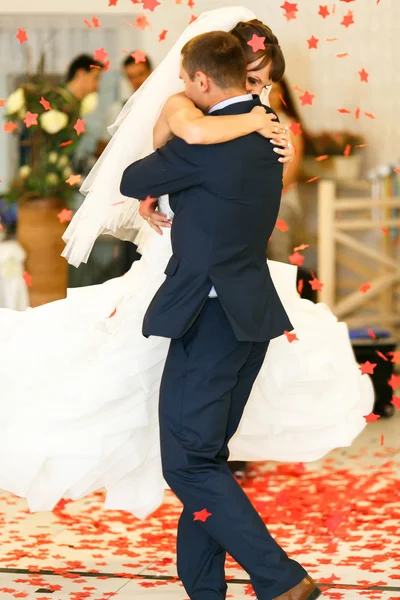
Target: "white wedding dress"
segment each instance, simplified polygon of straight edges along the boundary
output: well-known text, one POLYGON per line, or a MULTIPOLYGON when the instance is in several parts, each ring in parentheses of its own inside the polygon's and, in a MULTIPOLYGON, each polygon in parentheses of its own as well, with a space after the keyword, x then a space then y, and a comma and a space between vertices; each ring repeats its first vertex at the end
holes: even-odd
MULTIPOLYGON (((169 340, 161 338, 144 338, 141 333, 143 316, 153 296, 164 280, 164 269, 171 255, 170 230, 159 236, 138 215, 138 201, 120 196, 119 189, 122 171, 129 163, 151 151, 152 130, 165 98, 183 88, 179 76, 179 56, 182 45, 197 34, 220 29, 229 31, 237 22, 254 18, 253 13, 244 7, 231 7, 205 13, 187 28, 163 62, 127 104, 120 115, 118 130, 83 186, 88 196, 72 220, 65 237, 67 244, 64 254, 76 266, 87 259, 95 239, 102 232, 109 231, 123 239, 135 239, 143 256, 126 275, 97 286, 69 290, 66 299, 22 312, 0 309, 0 487, 26 498, 32 511, 51 510, 61 497, 79 498, 104 486, 107 491, 106 508, 128 510, 142 519, 162 502, 165 484, 162 478, 158 432, 158 392, 169 340)), ((230 443, 231 459, 293 461, 314 461, 335 448, 349 446, 366 425, 363 416, 372 412, 373 390, 369 377, 361 375, 353 355, 346 326, 338 322, 326 306, 300 299, 296 289, 296 267, 270 262, 271 275, 299 339, 290 344, 285 335, 272 341, 265 361, 254 387, 237 434, 230 443)))
MULTIPOLYGON (((79 498, 101 487, 107 488, 106 508, 128 510, 142 519, 162 502, 164 484, 161 471, 157 412, 159 384, 170 340, 141 335, 142 320, 148 304, 165 277, 163 272, 171 253, 169 229, 160 237, 143 220, 138 240, 142 257, 126 275, 97 286, 68 290, 68 298, 23 312, 0 310, 0 487, 27 498, 31 510, 50 510, 61 497, 79 498)), ((349 446, 365 425, 364 416, 373 409, 373 392, 369 377, 361 375, 353 355, 346 325, 338 322, 326 306, 300 299, 296 289, 296 268, 286 264, 269 262, 272 278, 300 340, 289 343, 285 335, 272 341, 265 362, 254 387, 238 432, 230 444, 232 459, 288 461, 314 461, 336 447, 349 446)))

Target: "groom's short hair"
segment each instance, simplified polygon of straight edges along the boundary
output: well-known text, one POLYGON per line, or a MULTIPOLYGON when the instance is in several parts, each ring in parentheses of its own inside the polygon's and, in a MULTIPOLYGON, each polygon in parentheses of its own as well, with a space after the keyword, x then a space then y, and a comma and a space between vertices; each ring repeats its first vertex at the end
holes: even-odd
POLYGON ((189 41, 182 49, 183 67, 189 76, 191 80, 194 80, 196 72, 202 71, 211 78, 216 85, 224 89, 234 88, 243 89, 246 87, 246 77, 247 77, 245 56, 242 48, 240 44, 232 34, 222 31, 213 31, 213 32, 202 34, 189 41))

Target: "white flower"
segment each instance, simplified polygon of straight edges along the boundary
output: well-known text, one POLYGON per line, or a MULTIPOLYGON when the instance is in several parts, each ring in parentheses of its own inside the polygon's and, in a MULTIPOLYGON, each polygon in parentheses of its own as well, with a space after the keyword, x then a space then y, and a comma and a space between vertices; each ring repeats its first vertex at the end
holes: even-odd
POLYGON ((66 155, 62 155, 58 163, 59 167, 63 168, 69 164, 69 159, 66 155))
POLYGON ((98 104, 98 95, 96 92, 92 92, 84 97, 81 103, 80 110, 80 116, 84 116, 94 111, 96 108, 98 104))
POLYGON ((9 97, 7 103, 7 114, 9 115, 17 113, 25 107, 25 96, 23 88, 19 88, 13 92, 9 97))
POLYGON ((30 175, 31 171, 31 167, 27 165, 25 165, 20 167, 19 172, 20 177, 23 179, 27 178, 30 175))
POLYGON ((48 161, 50 164, 54 164, 56 163, 58 158, 58 154, 57 153, 53 151, 54 152, 50 152, 48 156, 48 161))
POLYGON ((66 127, 68 120, 68 116, 64 113, 60 111, 52 109, 41 114, 40 118, 40 124, 43 130, 48 133, 52 135, 57 133, 66 127))
POLYGON ((53 173, 48 173, 46 176, 46 182, 50 185, 57 185, 58 181, 59 183, 59 178, 57 174, 53 173))
POLYGON ((62 175, 64 180, 68 179, 69 177, 72 173, 72 169, 69 167, 68 167, 64 169, 62 175))

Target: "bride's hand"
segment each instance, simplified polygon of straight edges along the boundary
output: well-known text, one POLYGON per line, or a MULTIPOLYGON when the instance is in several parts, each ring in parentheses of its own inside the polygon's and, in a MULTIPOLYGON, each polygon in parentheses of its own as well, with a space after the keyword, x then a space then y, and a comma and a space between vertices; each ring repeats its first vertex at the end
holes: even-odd
POLYGON ((147 221, 151 228, 155 230, 159 235, 163 235, 161 228, 171 228, 172 224, 172 220, 168 218, 168 216, 162 213, 157 210, 157 198, 148 198, 140 202, 139 212, 140 216, 147 221))
POLYGON ((256 131, 264 137, 269 138, 274 145, 274 151, 282 156, 278 162, 286 163, 291 162, 294 157, 294 149, 288 128, 276 121, 277 117, 274 113, 266 113, 264 107, 257 106, 250 112, 257 114, 257 116, 260 120, 260 128, 256 131))

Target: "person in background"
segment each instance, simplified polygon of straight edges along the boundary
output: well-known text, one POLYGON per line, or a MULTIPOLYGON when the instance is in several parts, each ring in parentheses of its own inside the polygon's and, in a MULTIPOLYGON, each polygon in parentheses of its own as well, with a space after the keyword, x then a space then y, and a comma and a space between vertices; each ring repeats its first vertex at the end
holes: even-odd
MULTIPOLYGON (((122 64, 122 71, 124 76, 129 82, 133 92, 137 91, 150 75, 153 69, 151 60, 146 56, 144 62, 136 62, 132 53, 125 58, 122 64)), ((141 255, 137 251, 137 246, 131 242, 127 241, 123 241, 119 243, 119 274, 123 276, 131 267, 133 262, 140 259, 141 255)), ((97 145, 96 154, 97 159, 101 155, 108 143, 111 137, 107 129, 107 127, 114 123, 126 101, 117 101, 112 104, 106 115, 102 136, 97 145)))
MULTIPOLYGON (((295 246, 305 242, 301 237, 303 231, 302 226, 303 213, 297 187, 297 183, 304 153, 304 139, 301 133, 295 135, 292 133, 292 140, 296 154, 284 174, 283 183, 284 189, 278 219, 284 221, 289 229, 285 232, 275 227, 268 248, 268 259, 288 263, 295 246)), ((281 123, 289 127, 292 123, 299 124, 303 132, 304 130, 300 115, 295 105, 291 91, 286 79, 282 78, 279 82, 273 84, 269 96, 270 106, 277 114, 281 123)))
MULTIPOLYGON (((133 92, 137 91, 141 86, 145 82, 152 72, 153 68, 151 60, 146 56, 144 62, 136 62, 134 56, 134 52, 125 58, 122 64, 122 71, 124 76, 129 83, 133 92)), ((102 136, 97 146, 96 155, 100 156, 109 141, 111 137, 107 129, 110 125, 114 123, 118 115, 126 101, 116 101, 111 106, 106 115, 102 136)))

